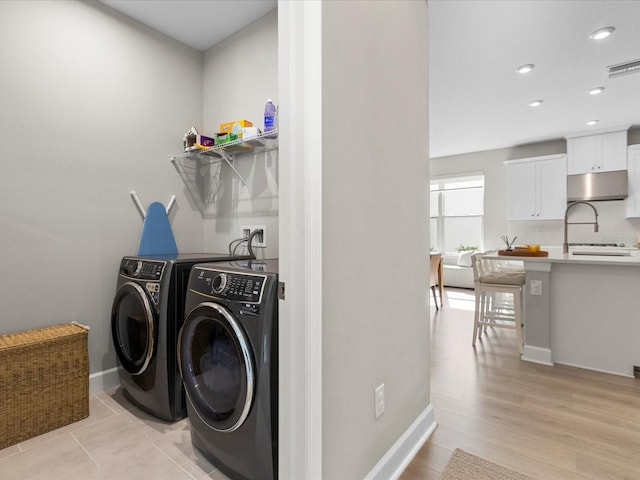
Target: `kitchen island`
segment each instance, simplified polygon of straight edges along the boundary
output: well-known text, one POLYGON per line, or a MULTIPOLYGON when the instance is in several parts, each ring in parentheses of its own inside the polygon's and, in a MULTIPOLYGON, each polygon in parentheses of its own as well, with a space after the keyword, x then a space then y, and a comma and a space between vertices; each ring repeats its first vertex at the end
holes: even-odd
POLYGON ((628 256, 594 255, 563 254, 561 247, 542 248, 550 253, 548 257, 505 256, 493 254, 484 257, 493 260, 513 260, 523 262, 526 273, 526 282, 524 294, 524 339, 523 360, 550 365, 557 363, 626 376, 633 377, 634 365, 640 366, 640 257, 637 250, 630 251, 628 256))

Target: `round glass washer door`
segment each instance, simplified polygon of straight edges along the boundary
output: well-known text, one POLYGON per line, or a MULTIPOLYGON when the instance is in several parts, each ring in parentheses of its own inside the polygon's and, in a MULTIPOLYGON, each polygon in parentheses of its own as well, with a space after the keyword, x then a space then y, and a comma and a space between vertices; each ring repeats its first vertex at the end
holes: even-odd
POLYGON ((230 432, 239 428, 245 421, 250 412, 253 401, 255 388, 254 360, 249 341, 242 327, 231 313, 223 306, 210 302, 206 302, 199 305, 188 314, 179 336, 179 365, 186 393, 198 415, 208 426, 217 431, 230 432))
POLYGON ((120 287, 116 293, 112 306, 111 325, 113 341, 117 355, 124 369, 135 375, 143 373, 147 368, 153 356, 155 343, 154 316, 149 298, 141 286, 133 282, 127 282, 120 287))

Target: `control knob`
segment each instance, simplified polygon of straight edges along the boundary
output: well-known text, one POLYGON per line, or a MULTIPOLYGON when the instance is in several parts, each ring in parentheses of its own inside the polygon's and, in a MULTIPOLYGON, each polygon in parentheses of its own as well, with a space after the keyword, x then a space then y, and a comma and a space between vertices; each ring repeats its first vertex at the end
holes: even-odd
POLYGON ((137 261, 133 272, 132 274, 133 276, 137 276, 141 273, 143 266, 143 262, 141 261, 137 261))
POLYGON ((212 291, 217 294, 221 293, 224 289, 227 283, 227 275, 224 273, 220 273, 213 279, 212 286, 212 291))
POLYGON ((124 263, 121 269, 121 273, 122 273, 128 276, 135 277, 139 275, 142 269, 142 261, 128 261, 124 263))

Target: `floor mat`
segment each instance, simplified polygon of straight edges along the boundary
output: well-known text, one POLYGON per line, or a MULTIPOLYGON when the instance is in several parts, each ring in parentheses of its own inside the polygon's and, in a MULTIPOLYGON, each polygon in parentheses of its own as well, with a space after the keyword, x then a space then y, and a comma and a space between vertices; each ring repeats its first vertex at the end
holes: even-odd
POLYGON ((533 480, 532 478, 488 461, 460 449, 456 449, 440 477, 440 480, 533 480))

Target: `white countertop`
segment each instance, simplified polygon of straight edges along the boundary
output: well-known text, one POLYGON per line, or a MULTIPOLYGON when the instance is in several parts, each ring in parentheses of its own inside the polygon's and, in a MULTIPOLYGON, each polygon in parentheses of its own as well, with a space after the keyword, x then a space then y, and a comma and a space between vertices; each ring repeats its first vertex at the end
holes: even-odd
POLYGON ((498 255, 497 253, 487 255, 486 258, 493 259, 502 259, 504 260, 543 263, 562 263, 579 265, 580 264, 586 265, 619 266, 640 266, 640 250, 636 249, 631 249, 631 256, 591 255, 575 255, 571 253, 572 249, 570 249, 570 253, 566 254, 562 254, 562 247, 551 246, 553 247, 542 246, 541 250, 549 252, 549 256, 545 257, 511 256, 498 255))

